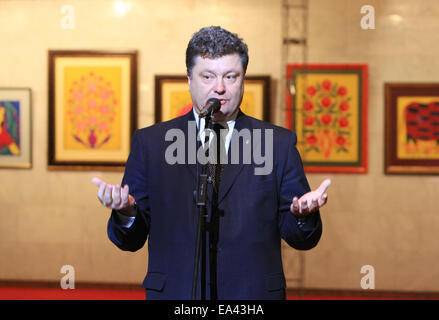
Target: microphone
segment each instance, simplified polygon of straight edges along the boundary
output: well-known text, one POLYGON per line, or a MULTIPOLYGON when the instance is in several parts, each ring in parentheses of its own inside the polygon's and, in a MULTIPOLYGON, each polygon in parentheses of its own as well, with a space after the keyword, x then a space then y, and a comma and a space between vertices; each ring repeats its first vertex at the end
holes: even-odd
POLYGON ((209 115, 209 116, 215 113, 220 110, 221 106, 221 103, 219 99, 215 98, 209 98, 205 106, 200 112, 199 115, 200 118, 203 118, 209 115))

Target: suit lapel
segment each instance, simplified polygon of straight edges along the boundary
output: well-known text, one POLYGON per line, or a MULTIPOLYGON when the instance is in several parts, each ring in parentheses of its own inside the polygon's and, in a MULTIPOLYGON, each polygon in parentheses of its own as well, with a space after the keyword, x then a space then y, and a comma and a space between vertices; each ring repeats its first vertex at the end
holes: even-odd
MULTIPOLYGON (((222 201, 236 180, 237 176, 239 175, 242 170, 244 166, 243 159, 243 139, 239 138, 239 149, 234 152, 239 152, 239 162, 236 164, 232 164, 231 160, 232 148, 232 140, 231 140, 229 148, 228 157, 228 164, 223 165, 223 169, 219 191, 218 204, 222 201)), ((238 132, 244 128, 249 129, 251 134, 250 122, 248 117, 240 111, 239 112, 236 119, 234 130, 235 128, 238 132)), ((232 139, 234 138, 235 132, 232 134, 232 139)))
POLYGON ((195 119, 192 108, 188 113, 181 118, 181 124, 179 124, 180 129, 184 132, 184 136, 186 139, 185 150, 186 154, 185 161, 188 168, 195 179, 197 179, 196 150, 197 152, 200 142, 196 138, 198 134, 198 130, 195 123, 195 119), (189 132, 189 121, 193 121, 193 125, 195 125, 195 136, 193 132, 189 132), (195 151, 189 147, 190 145, 195 146, 195 151), (190 157, 194 157, 195 161, 189 161, 190 157))

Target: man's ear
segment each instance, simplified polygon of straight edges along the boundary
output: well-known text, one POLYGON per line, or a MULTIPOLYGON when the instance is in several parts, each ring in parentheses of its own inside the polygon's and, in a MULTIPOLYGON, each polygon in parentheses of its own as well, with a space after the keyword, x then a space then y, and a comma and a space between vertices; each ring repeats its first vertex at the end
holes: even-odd
POLYGON ((190 87, 191 79, 191 75, 189 74, 187 74, 188 84, 190 87))

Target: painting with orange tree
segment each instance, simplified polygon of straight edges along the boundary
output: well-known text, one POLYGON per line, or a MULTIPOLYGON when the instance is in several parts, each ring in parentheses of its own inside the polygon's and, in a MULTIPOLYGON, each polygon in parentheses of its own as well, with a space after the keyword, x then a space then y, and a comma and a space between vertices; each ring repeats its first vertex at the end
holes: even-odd
POLYGON ((111 67, 89 68, 82 68, 78 67, 70 68, 65 68, 65 118, 64 145, 66 149, 112 149, 119 150, 121 143, 120 132, 121 128, 120 111, 119 103, 120 99, 120 69, 111 67))
POLYGON ((49 50, 49 153, 48 160, 50 169, 69 169, 93 170, 100 166, 103 170, 123 170, 125 162, 128 157, 131 139, 137 125, 137 51, 99 51, 69 50, 65 51, 49 50))

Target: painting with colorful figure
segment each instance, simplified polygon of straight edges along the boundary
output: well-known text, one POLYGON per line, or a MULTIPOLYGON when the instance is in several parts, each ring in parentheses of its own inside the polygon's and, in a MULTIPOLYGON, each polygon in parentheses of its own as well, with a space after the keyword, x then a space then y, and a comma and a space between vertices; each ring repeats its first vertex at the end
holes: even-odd
POLYGON ((19 126, 20 102, 18 101, 6 101, 8 100, 0 101, 0 154, 3 155, 7 154, 12 155, 20 155, 20 136, 19 134, 20 130, 19 126))
POLYGON ((0 88, 0 167, 27 168, 31 168, 31 120, 30 116, 31 110, 31 93, 29 88, 0 88))

